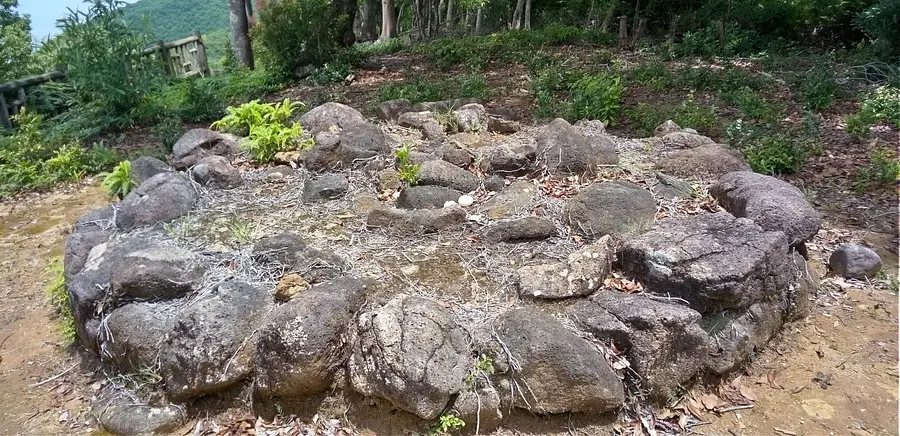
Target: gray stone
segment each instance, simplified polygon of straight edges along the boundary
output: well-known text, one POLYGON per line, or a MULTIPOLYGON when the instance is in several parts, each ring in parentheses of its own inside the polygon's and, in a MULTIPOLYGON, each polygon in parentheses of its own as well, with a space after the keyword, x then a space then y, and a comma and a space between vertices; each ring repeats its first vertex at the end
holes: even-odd
POLYGON ((116 299, 125 301, 140 300, 156 301, 178 298, 198 289, 205 273, 205 268, 197 255, 179 248, 158 246, 128 253, 114 260, 110 277, 110 291, 116 299))
POLYGON ((710 351, 709 337, 699 324, 701 317, 700 313, 679 304, 655 300, 641 294, 629 294, 613 291, 604 291, 596 294, 588 301, 582 300, 570 309, 571 317, 581 324, 601 343, 614 343, 618 350, 624 351, 632 368, 640 378, 640 387, 656 399, 665 399, 688 381, 697 375, 703 367, 710 351))
POLYGON ((869 248, 858 244, 849 243, 845 243, 837 246, 829 258, 829 267, 837 275, 844 277, 864 280, 874 278, 882 267, 882 261, 879 255, 873 250, 869 248))
POLYGON ((684 299, 696 310, 702 313, 749 306, 755 302, 775 298, 788 287, 791 277, 789 268, 787 240, 782 232, 766 232, 748 219, 735 217, 725 212, 668 219, 658 223, 651 231, 627 242, 621 253, 623 268, 628 273, 641 278, 648 291, 684 299))
POLYGON ((296 175, 297 171, 290 166, 286 165, 279 165, 274 167, 265 169, 262 173, 265 177, 267 181, 276 181, 281 180, 287 177, 292 177, 296 175))
POLYGON ((472 430, 477 434, 489 432, 497 428, 502 424, 504 416, 502 412, 502 407, 500 393, 492 386, 486 383, 482 386, 470 387, 460 392, 453 405, 453 412, 466 423, 466 427, 472 430))
POLYGON ((154 176, 143 183, 125 197, 119 205, 116 215, 116 224, 120 229, 129 230, 137 227, 152 225, 157 223, 170 221, 183 215, 191 210, 198 197, 197 192, 186 177, 177 173, 162 173, 154 176))
POLYGON ((784 300, 783 305, 785 313, 785 322, 795 321, 809 315, 810 300, 815 298, 820 282, 820 277, 817 271, 809 265, 805 258, 796 251, 793 251, 791 268, 793 275, 793 281, 784 295, 784 300))
POLYGON ((478 103, 477 99, 465 98, 456 98, 458 99, 453 99, 430 102, 421 102, 414 104, 412 110, 418 112, 430 111, 431 112, 449 112, 470 104, 478 103))
POLYGON ((390 208, 380 208, 372 210, 368 215, 366 225, 373 228, 379 228, 396 233, 432 233, 458 226, 466 222, 466 213, 458 204, 453 206, 432 210, 410 210, 390 208))
POLYGON ((495 342, 488 350, 498 370, 506 372, 500 377, 512 379, 518 387, 513 398, 514 406, 536 413, 564 413, 571 412, 602 413, 617 409, 624 401, 624 388, 616 373, 611 369, 606 360, 592 344, 570 332, 551 316, 533 308, 522 308, 509 311, 498 317, 493 326, 493 336, 502 341, 503 347, 495 342))
POLYGON ((565 262, 554 262, 523 266, 517 270, 513 280, 522 295, 534 298, 549 299, 557 299, 590 295, 599 289, 609 274, 615 254, 610 244, 610 236, 604 236, 597 241, 569 255, 565 262))
POLYGON ((468 168, 474 161, 474 157, 467 151, 455 145, 449 144, 444 144, 438 149, 441 159, 454 165, 461 168, 468 168))
POLYGON ((385 135, 380 126, 370 123, 357 123, 346 128, 341 132, 340 141, 343 146, 368 152, 373 152, 377 154, 385 154, 390 152, 391 148, 385 135))
POLYGON ((487 128, 490 132, 502 134, 510 134, 515 133, 522 129, 519 122, 495 116, 489 116, 487 120, 487 128))
POLYGON ((184 401, 227 388, 244 379, 250 374, 252 346, 248 342, 255 329, 261 325, 263 317, 275 307, 269 293, 243 282, 229 281, 219 285, 213 293, 188 305, 179 312, 173 323, 173 327, 160 351, 160 372, 165 380, 167 396, 173 401, 184 401))
POLYGON ((229 189, 237 187, 244 183, 239 170, 230 164, 229 160, 221 156, 209 156, 200 160, 191 170, 191 177, 200 184, 212 188, 229 189))
POLYGON ((115 225, 114 219, 115 211, 114 205, 107 205, 89 212, 78 219, 74 225, 74 229, 75 233, 90 231, 107 230, 111 230, 115 225))
POLYGON ((682 199, 689 199, 693 194, 694 190, 689 182, 658 172, 656 174, 656 183, 653 187, 654 194, 658 197, 669 200, 673 200, 677 198, 682 199))
POLYGON ((516 181, 495 196, 486 201, 478 208, 478 212, 491 219, 500 219, 512 217, 529 210, 534 201, 536 196, 541 195, 538 189, 531 181, 516 181))
POLYGON ((303 193, 303 200, 309 202, 338 199, 344 195, 349 188, 349 182, 346 176, 339 174, 327 174, 314 179, 307 179, 304 184, 303 193))
POLYGON ((457 122, 457 130, 464 132, 477 132, 487 130, 487 114, 485 108, 480 104, 476 103, 472 103, 460 107, 452 112, 457 122))
POLYGON ((725 175, 709 189, 711 195, 721 202, 725 209, 735 216, 749 218, 765 230, 784 232, 788 238, 789 244, 793 246, 810 239, 819 231, 823 217, 807 201, 802 191, 790 184, 773 177, 751 172, 734 172, 725 175))
POLYGON ((154 368, 159 354, 159 348, 170 328, 171 315, 178 310, 174 307, 167 307, 158 303, 130 303, 113 310, 106 319, 106 327, 101 331, 100 338, 101 359, 107 357, 122 371, 126 373, 136 373, 149 368, 154 368))
POLYGON ((564 207, 564 215, 574 230, 588 237, 598 237, 608 234, 616 238, 640 233, 652 223, 656 214, 656 201, 650 192, 636 185, 627 182, 607 181, 587 187, 572 198, 564 207))
POLYGON ((654 129, 654 136, 661 137, 659 136, 664 136, 670 133, 679 132, 683 129, 671 120, 667 120, 661 124, 654 129))
POLYGON ((708 137, 683 131, 676 131, 665 134, 660 137, 660 140, 663 146, 668 148, 687 149, 695 148, 704 145, 710 145, 716 143, 708 137))
POLYGON ((606 136, 606 130, 605 126, 603 122, 599 120, 583 120, 576 121, 575 125, 585 136, 590 137, 601 137, 606 136))
POLYGON ((346 360, 348 351, 345 344, 348 326, 363 303, 367 294, 373 287, 373 283, 350 277, 342 277, 310 288, 276 309, 258 333, 253 358, 256 373, 255 382, 260 393, 267 396, 286 397, 308 396, 328 390, 331 386, 336 371, 346 360))
POLYGON ((703 144, 694 148, 681 150, 665 154, 656 161, 656 168, 664 172, 678 176, 695 178, 703 176, 710 177, 716 177, 734 171, 749 171, 750 168, 740 152, 727 146, 718 144, 703 144))
POLYGON ((168 434, 178 429, 188 420, 184 409, 173 404, 154 406, 136 403, 131 397, 123 394, 114 394, 100 401, 92 407, 92 413, 103 428, 111 434, 120 435, 168 434))
POLYGON ((316 249, 310 246, 298 235, 290 233, 282 233, 276 235, 265 237, 259 240, 254 244, 253 251, 254 256, 258 261, 270 263, 277 263, 285 268, 285 273, 295 272, 301 275, 310 283, 316 283, 328 280, 339 276, 347 267, 346 263, 341 257, 334 253, 316 249))
POLYGON ((177 169, 186 169, 193 166, 205 157, 216 155, 230 159, 239 152, 238 143, 239 139, 233 135, 225 134, 207 129, 192 129, 183 134, 181 138, 173 145, 172 165, 177 169))
POLYGON ((393 122, 397 120, 400 114, 412 111, 412 105, 410 101, 406 99, 397 99, 395 100, 391 100, 380 103, 376 108, 376 114, 381 120, 393 122))
POLYGON ((538 152, 545 160, 547 169, 554 174, 595 174, 599 165, 614 165, 618 163, 615 144, 609 137, 604 135, 591 137, 585 136, 581 131, 564 120, 559 118, 552 121, 536 138, 538 152))
POLYGON ((446 134, 442 125, 437 121, 432 113, 427 111, 419 112, 405 112, 398 117, 397 123, 402 126, 417 129, 421 131, 425 139, 433 140, 446 138, 446 134))
POLYGON ((305 167, 309 170, 315 172, 355 167, 380 155, 389 153, 390 147, 384 134, 379 126, 365 122, 355 122, 348 125, 338 134, 327 132, 320 132, 316 137, 316 143, 311 149, 303 153, 301 158, 305 167))
POLYGON ((399 295, 380 308, 365 312, 358 317, 357 330, 351 337, 351 354, 348 363, 348 371, 351 387, 362 394, 386 399, 399 408, 415 414, 425 420, 437 419, 454 396, 465 388, 465 379, 472 365, 466 332, 460 325, 456 317, 437 302, 419 297, 399 295))
POLYGON ((551 220, 544 218, 534 216, 498 222, 488 227, 483 233, 483 240, 491 242, 520 242, 545 239, 554 236, 558 236, 558 231, 555 224, 551 220))
POLYGON ((418 172, 419 181, 418 185, 434 185, 447 187, 462 192, 469 192, 474 191, 480 186, 480 181, 477 176, 468 171, 458 167, 448 162, 440 160, 423 162, 418 172))
POLYGON ((133 180, 138 184, 140 184, 157 174, 161 173, 174 171, 173 168, 161 160, 151 156, 141 156, 136 159, 131 161, 131 172, 133 180))
POLYGON ((501 177, 496 175, 492 175, 484 180, 483 184, 487 192, 500 192, 506 187, 504 179, 501 177))
POLYGON ((314 136, 320 132, 327 131, 336 128, 342 130, 357 124, 365 123, 365 120, 361 113, 350 107, 339 103, 329 102, 316 107, 304 114, 299 118, 299 122, 307 132, 314 136))
POLYGON ((502 143, 491 147, 482 152, 480 167, 483 173, 517 176, 526 175, 536 170, 535 163, 536 165, 537 151, 533 146, 527 145, 507 143, 502 143))
POLYGON ((449 201, 457 201, 463 193, 446 187, 430 185, 418 185, 404 188, 397 199, 397 207, 405 209, 436 209, 443 208, 444 204, 449 201))
POLYGON ((783 312, 777 301, 765 301, 755 303, 746 308, 738 309, 731 309, 704 314, 700 322, 702 328, 712 337, 711 344, 711 351, 707 357, 704 365, 708 371, 714 374, 724 374, 732 371, 744 364, 751 355, 762 350, 767 343, 779 330, 783 322, 783 312))
POLYGON ((107 242, 112 235, 112 231, 102 230, 91 230, 73 233, 67 238, 64 253, 64 273, 66 277, 70 277, 80 272, 83 268, 92 249, 99 244, 107 242))

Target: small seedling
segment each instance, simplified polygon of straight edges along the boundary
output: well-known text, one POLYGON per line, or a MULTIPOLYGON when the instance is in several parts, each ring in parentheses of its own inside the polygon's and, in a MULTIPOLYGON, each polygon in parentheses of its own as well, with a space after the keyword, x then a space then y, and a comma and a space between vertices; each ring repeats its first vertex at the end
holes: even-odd
POLYGON ((132 176, 130 161, 121 161, 111 172, 100 174, 104 177, 102 185, 106 192, 112 197, 122 199, 138 185, 132 176))
POLYGON ((409 186, 414 186, 418 183, 419 179, 418 173, 420 169, 421 165, 412 163, 410 158, 411 146, 407 144, 395 150, 394 153, 398 160, 399 166, 398 171, 400 180, 404 182, 409 186))
POLYGON ((431 434, 437 436, 447 434, 452 431, 462 429, 465 425, 465 421, 456 415, 452 414, 445 414, 440 416, 432 428, 431 434))
POLYGON ((239 217, 234 217, 226 223, 225 226, 233 239, 240 243, 248 243, 252 241, 255 230, 253 225, 248 221, 239 217))

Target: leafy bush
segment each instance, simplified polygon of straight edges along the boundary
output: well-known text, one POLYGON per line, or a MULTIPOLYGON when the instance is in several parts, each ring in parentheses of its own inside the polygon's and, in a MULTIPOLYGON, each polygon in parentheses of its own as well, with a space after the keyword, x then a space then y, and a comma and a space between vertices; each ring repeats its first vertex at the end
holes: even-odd
POLYGON ((258 100, 254 100, 236 107, 230 107, 226 109, 227 115, 223 118, 211 124, 211 128, 228 132, 242 136, 249 134, 254 127, 261 126, 276 125, 285 126, 287 122, 296 109, 303 107, 301 102, 291 102, 288 98, 278 104, 262 103, 258 100))
POLYGON ((411 82, 393 83, 384 84, 379 87, 376 92, 376 99, 380 102, 397 99, 406 99, 412 102, 437 101, 452 97, 452 95, 444 85, 420 78, 411 82))
POLYGON ((769 136, 765 136, 743 150, 748 163, 755 172, 772 175, 777 174, 795 173, 799 171, 808 154, 804 148, 797 146, 793 138, 779 134, 769 136))
POLYGON ((739 89, 721 94, 722 99, 736 106, 743 116, 751 120, 764 123, 771 123, 776 121, 778 116, 781 111, 773 105, 769 103, 761 96, 756 93, 748 87, 743 87, 739 89))
POLYGON ((884 148, 876 150, 871 153, 868 166, 859 169, 854 182, 854 187, 857 192, 863 192, 868 189, 871 185, 894 185, 900 177, 900 159, 898 161, 897 150, 884 148))
POLYGON ((898 17, 900 17, 900 3, 895 0, 880 0, 854 16, 854 24, 874 40, 876 47, 886 61, 900 56, 900 32, 897 31, 898 17))
POLYGON ((265 7, 258 11, 258 22, 252 29, 252 40, 258 45, 254 47, 260 62, 267 70, 282 76, 289 76, 298 66, 310 64, 320 65, 329 60, 338 47, 338 38, 341 26, 332 19, 332 2, 328 0, 282 0, 267 3, 265 7))
POLYGON ((675 76, 662 61, 654 60, 641 63, 630 72, 629 79, 649 88, 654 91, 659 92, 665 91, 674 85, 675 81, 675 76))
POLYGON ((824 65, 817 65, 810 71, 797 78, 799 94, 805 109, 817 111, 830 107, 840 90, 835 78, 835 74, 833 70, 824 65))
POLYGON ((699 133, 707 135, 715 135, 719 129, 719 122, 716 116, 714 106, 702 106, 689 98, 678 105, 662 106, 652 106, 641 102, 633 108, 626 109, 625 116, 636 135, 645 137, 652 136, 655 128, 669 118, 682 127, 696 129, 699 133))
POLYGON ((299 123, 295 122, 289 126, 285 126, 281 124, 268 124, 254 125, 250 130, 248 141, 243 142, 241 146, 247 150, 255 160, 264 163, 272 161, 278 152, 299 149, 303 150, 307 149, 313 145, 313 140, 309 138, 301 141, 302 132, 302 128, 299 123))
POLYGON ((60 329, 64 339, 67 344, 75 343, 76 335, 75 320, 69 300, 68 293, 65 286, 65 278, 62 260, 58 258, 53 260, 47 270, 52 276, 45 289, 45 298, 55 312, 59 320, 60 329))
POLYGON ((105 174, 101 174, 103 177, 102 186, 109 196, 115 198, 122 199, 138 185, 134 179, 131 170, 131 162, 126 160, 121 162, 110 172, 105 174))
POLYGON ((847 132, 853 136, 860 138, 864 138, 868 136, 870 128, 882 120, 887 122, 893 124, 895 128, 900 128, 900 88, 896 88, 888 85, 884 85, 871 92, 863 99, 860 111, 847 117, 845 121, 847 132))
POLYGON ((489 93, 483 75, 471 73, 473 74, 467 74, 456 77, 455 81, 458 88, 457 95, 462 98, 486 99, 489 95, 489 93))
POLYGON ((338 83, 344 81, 351 73, 351 69, 350 64, 341 62, 329 62, 318 68, 311 74, 310 79, 313 83, 322 85, 332 83, 338 83))
POLYGON ((570 88, 571 100, 569 107, 569 116, 573 119, 598 119, 608 125, 613 123, 618 117, 621 109, 620 102, 623 89, 621 77, 610 73, 600 73, 593 75, 588 75, 573 83, 570 88))
POLYGON ((151 135, 160 142, 162 150, 166 153, 171 153, 174 145, 181 136, 183 129, 183 123, 178 118, 166 118, 151 128, 151 135))

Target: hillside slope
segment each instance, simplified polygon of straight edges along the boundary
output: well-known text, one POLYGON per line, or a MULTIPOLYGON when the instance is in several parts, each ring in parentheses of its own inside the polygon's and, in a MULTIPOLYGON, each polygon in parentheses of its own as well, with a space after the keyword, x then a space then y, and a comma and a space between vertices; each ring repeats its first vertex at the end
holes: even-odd
POLYGON ((169 41, 189 36, 195 29, 205 34, 218 30, 228 29, 228 11, 227 0, 140 0, 123 8, 126 16, 139 22, 144 15, 149 16, 151 28, 156 37, 163 40, 169 41))

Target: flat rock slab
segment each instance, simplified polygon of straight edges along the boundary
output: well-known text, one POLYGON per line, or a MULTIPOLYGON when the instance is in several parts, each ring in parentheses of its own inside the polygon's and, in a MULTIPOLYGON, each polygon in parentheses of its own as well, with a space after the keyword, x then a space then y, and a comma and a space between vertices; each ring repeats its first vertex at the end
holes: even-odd
POLYGON ((462 194, 461 192, 453 189, 440 186, 425 185, 421 186, 413 186, 404 188, 400 193, 397 199, 397 207, 405 209, 436 209, 443 208, 444 204, 450 201, 456 202, 462 194))
POLYGON ((536 413, 564 413, 571 412, 602 413, 617 409, 624 401, 624 388, 616 373, 612 370, 606 360, 592 344, 569 331, 552 316, 533 308, 522 308, 509 311, 498 317, 488 335, 491 339, 487 353, 493 359, 500 374, 497 378, 511 378, 517 386, 512 399, 514 406, 536 413))
POLYGON ((596 174, 599 165, 616 165, 618 161, 615 144, 607 135, 592 136, 590 137, 583 134, 581 130, 571 125, 563 119, 557 118, 550 123, 536 139, 538 153, 544 160, 548 171, 554 174, 596 174))
POLYGON ((262 262, 272 262, 280 264, 285 268, 285 272, 292 272, 300 274, 304 279, 311 283, 321 282, 339 276, 347 266, 345 261, 338 255, 311 247, 301 236, 291 233, 284 233, 276 235, 265 237, 257 241, 253 247, 254 258, 262 262))
POLYGON ((200 258, 192 252, 178 248, 157 246, 129 253, 115 260, 112 268, 110 280, 110 289, 112 296, 121 301, 152 301, 178 298, 198 289, 203 279, 206 270, 200 258))
POLYGON ((683 298, 694 309, 702 313, 730 308, 743 308, 755 302, 774 298, 786 289, 791 279, 789 269, 787 240, 783 233, 765 231, 748 219, 735 217, 725 212, 669 219, 660 222, 648 232, 627 242, 621 253, 622 264, 626 272, 640 278, 650 291, 662 295, 683 298))
POLYGON ((599 240, 569 255, 566 261, 524 266, 518 269, 513 279, 521 294, 528 297, 546 299, 555 299, 584 296, 589 295, 599 289, 610 272, 612 263, 615 254, 610 246, 610 236, 604 236, 599 240))
POLYGON ((749 218, 765 230, 785 232, 790 245, 798 244, 812 238, 820 228, 823 218, 807 201, 802 191, 790 184, 773 177, 746 171, 726 173, 708 190, 732 215, 749 218))
POLYGON ((691 148, 680 150, 665 154, 656 161, 656 168, 667 173, 682 177, 696 178, 701 176, 710 177, 716 177, 734 171, 749 171, 750 168, 739 151, 725 145, 707 143, 691 148))
POLYGON ((610 235, 616 238, 640 233, 653 222, 656 212, 656 200, 650 192, 634 184, 616 181, 607 181, 587 187, 570 199, 564 208, 564 216, 575 231, 589 237, 598 237, 610 235))
POLYGON ((372 210, 368 215, 366 225, 371 228, 379 228, 389 232, 410 234, 421 233, 432 233, 458 226, 466 222, 466 213, 459 205, 454 205, 432 210, 410 210, 391 208, 380 208, 372 210))
POLYGON ((541 195, 538 188, 532 183, 528 181, 516 181, 504 189, 494 197, 486 201, 477 208, 478 212, 492 219, 500 219, 513 217, 529 210, 537 197, 541 195))
POLYGON ((335 372, 344 363, 348 350, 345 344, 348 326, 363 303, 366 295, 373 287, 373 283, 350 277, 342 277, 308 289, 276 309, 259 331, 253 357, 255 368, 255 384, 262 395, 281 397, 295 397, 311 395, 328 390, 331 386, 335 372))
POLYGON ((559 232, 554 222, 546 218, 538 217, 528 217, 497 222, 489 226, 483 233, 483 239, 490 242, 521 242, 546 239, 554 236, 558 236, 559 232))
POLYGON ((357 324, 358 329, 351 339, 351 354, 348 364, 350 383, 353 389, 363 394, 386 399, 397 407, 415 414, 423 419, 431 420, 437 418, 448 405, 452 397, 465 388, 465 377, 473 365, 466 332, 459 324, 458 320, 438 302, 418 297, 400 295, 383 306, 360 315, 357 324))
POLYGON ((177 173, 160 173, 147 180, 126 196, 119 205, 116 215, 116 224, 120 229, 128 230, 142 226, 147 226, 162 222, 170 221, 189 212, 198 198, 198 194, 191 182, 184 175, 177 173))

